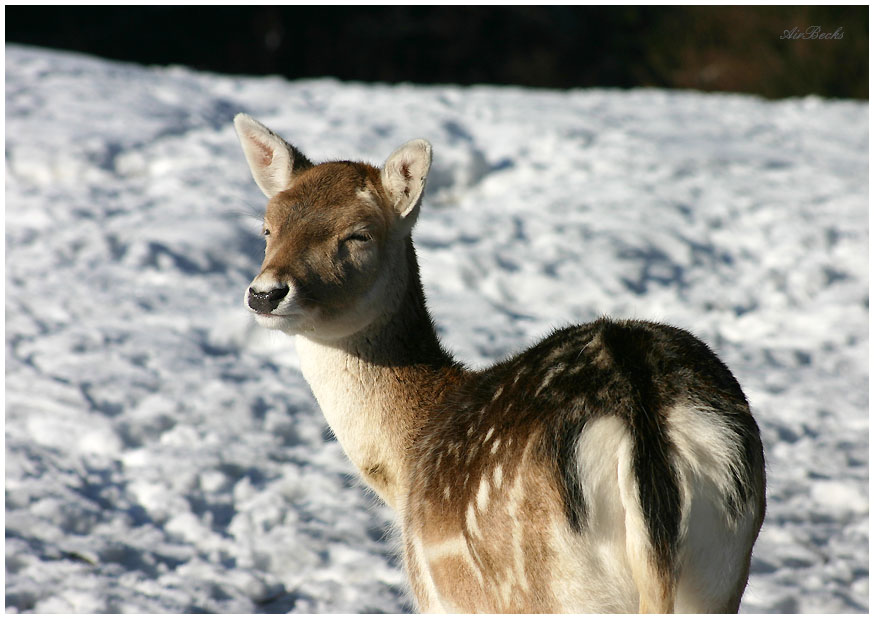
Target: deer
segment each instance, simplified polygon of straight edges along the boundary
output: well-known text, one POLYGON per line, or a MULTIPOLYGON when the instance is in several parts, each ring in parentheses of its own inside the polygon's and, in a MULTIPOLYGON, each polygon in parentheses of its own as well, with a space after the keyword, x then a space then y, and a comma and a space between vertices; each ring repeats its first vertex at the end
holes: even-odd
POLYGON ((302 371, 331 430, 364 481, 396 514, 408 590, 419 612, 519 613, 737 612, 748 580, 752 549, 765 515, 765 466, 759 430, 738 380, 708 346, 685 330, 653 322, 602 317, 590 323, 558 329, 524 351, 484 369, 470 370, 443 348, 426 303, 412 236, 431 164, 431 144, 422 138, 409 141, 390 154, 381 167, 346 159, 313 164, 302 152, 252 117, 240 113, 233 122, 254 181, 268 199, 263 220, 265 252, 261 269, 245 290, 245 304, 258 325, 293 336, 302 371))

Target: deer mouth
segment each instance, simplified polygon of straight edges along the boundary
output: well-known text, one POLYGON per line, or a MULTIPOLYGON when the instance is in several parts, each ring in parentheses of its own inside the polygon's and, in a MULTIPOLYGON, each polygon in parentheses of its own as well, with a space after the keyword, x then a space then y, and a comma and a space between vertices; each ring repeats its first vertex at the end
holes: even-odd
POLYGON ((305 313, 299 310, 283 311, 282 307, 270 312, 257 311, 249 307, 254 315, 255 321, 261 327, 289 332, 295 332, 300 331, 306 321, 306 317, 305 313))

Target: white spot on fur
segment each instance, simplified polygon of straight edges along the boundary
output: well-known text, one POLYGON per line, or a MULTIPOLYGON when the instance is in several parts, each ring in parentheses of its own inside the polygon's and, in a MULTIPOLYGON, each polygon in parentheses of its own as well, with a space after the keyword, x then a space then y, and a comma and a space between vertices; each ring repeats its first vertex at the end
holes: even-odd
POLYGON ((429 545, 423 548, 423 555, 429 562, 456 556, 462 558, 467 564, 476 577, 481 586, 484 585, 484 577, 472 555, 465 536, 460 534, 429 545))
POLYGON ((425 557, 430 561, 443 558, 454 555, 464 555, 468 554, 467 543, 463 535, 458 535, 438 542, 431 543, 424 547, 425 557))
POLYGON ((502 603, 507 607, 510 603, 514 588, 513 568, 509 568, 503 575, 503 577, 498 584, 498 590, 502 603))
POLYGON ((492 398, 492 402, 496 401, 500 396, 503 392, 503 385, 502 385, 498 387, 498 388, 495 392, 492 398))
POLYGON ((546 373, 543 380, 535 392, 535 396, 539 395, 543 391, 547 389, 556 376, 565 370, 567 364, 561 363, 557 363, 556 365, 549 368, 546 373))
POLYGON ((488 478, 483 476, 480 481, 476 499, 477 507, 480 512, 485 512, 488 506, 490 488, 488 478))
POLYGON ((496 488, 500 488, 503 480, 503 476, 502 465, 498 464, 495 468, 493 474, 493 482, 496 488))
POLYGON ((491 454, 495 454, 497 451, 501 443, 501 441, 500 437, 498 437, 493 444, 490 451, 491 454))
POLYGON ((527 592, 529 585, 525 571, 524 555, 522 546, 523 536, 523 525, 518 516, 518 511, 522 501, 524 499, 522 487, 523 475, 517 475, 508 493, 508 508, 509 521, 512 525, 512 540, 513 568, 515 576, 515 583, 523 590, 527 592))
POLYGON ((468 506, 465 520, 468 530, 472 536, 479 537, 483 537, 476 521, 475 505, 472 501, 468 506))
POLYGON ((494 427, 490 427, 485 436, 483 439, 483 443, 487 442, 490 438, 494 432, 495 428, 494 427))

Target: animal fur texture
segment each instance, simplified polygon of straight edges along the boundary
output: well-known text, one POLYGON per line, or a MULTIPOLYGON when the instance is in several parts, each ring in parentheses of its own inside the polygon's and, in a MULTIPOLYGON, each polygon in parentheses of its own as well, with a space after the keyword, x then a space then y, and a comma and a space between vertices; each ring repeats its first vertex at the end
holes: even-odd
POLYGON ((410 141, 391 154, 381 169, 360 162, 340 161, 315 164, 273 132, 244 114, 234 120, 253 178, 269 199, 265 215, 266 250, 261 270, 246 292, 246 304, 261 325, 283 331, 295 338, 303 372, 338 440, 365 480, 397 512, 410 587, 419 609, 425 612, 736 612, 747 580, 752 549, 766 510, 764 460, 758 429, 741 388, 728 369, 705 344, 684 330, 649 322, 606 319, 558 330, 528 349, 483 371, 468 370, 441 347, 425 303, 411 232, 417 218, 431 160, 431 146, 424 140, 410 141))

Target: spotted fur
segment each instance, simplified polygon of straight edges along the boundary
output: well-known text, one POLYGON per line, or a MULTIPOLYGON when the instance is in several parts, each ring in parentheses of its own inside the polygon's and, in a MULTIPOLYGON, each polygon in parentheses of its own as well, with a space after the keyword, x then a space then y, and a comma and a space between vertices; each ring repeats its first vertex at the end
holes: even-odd
POLYGON ((743 393, 733 375, 705 344, 685 331, 656 323, 606 319, 558 330, 525 351, 479 372, 466 369, 442 348, 426 306, 410 232, 417 217, 430 161, 430 146, 423 139, 410 142, 391 154, 382 169, 356 162, 315 164, 258 122, 241 114, 235 121, 253 176, 269 199, 265 220, 268 242, 263 266, 247 292, 247 303, 261 324, 295 336, 302 369, 331 427, 366 482, 397 511, 411 593, 424 612, 735 612, 746 585, 751 550, 764 516, 764 460, 758 430, 743 393))

